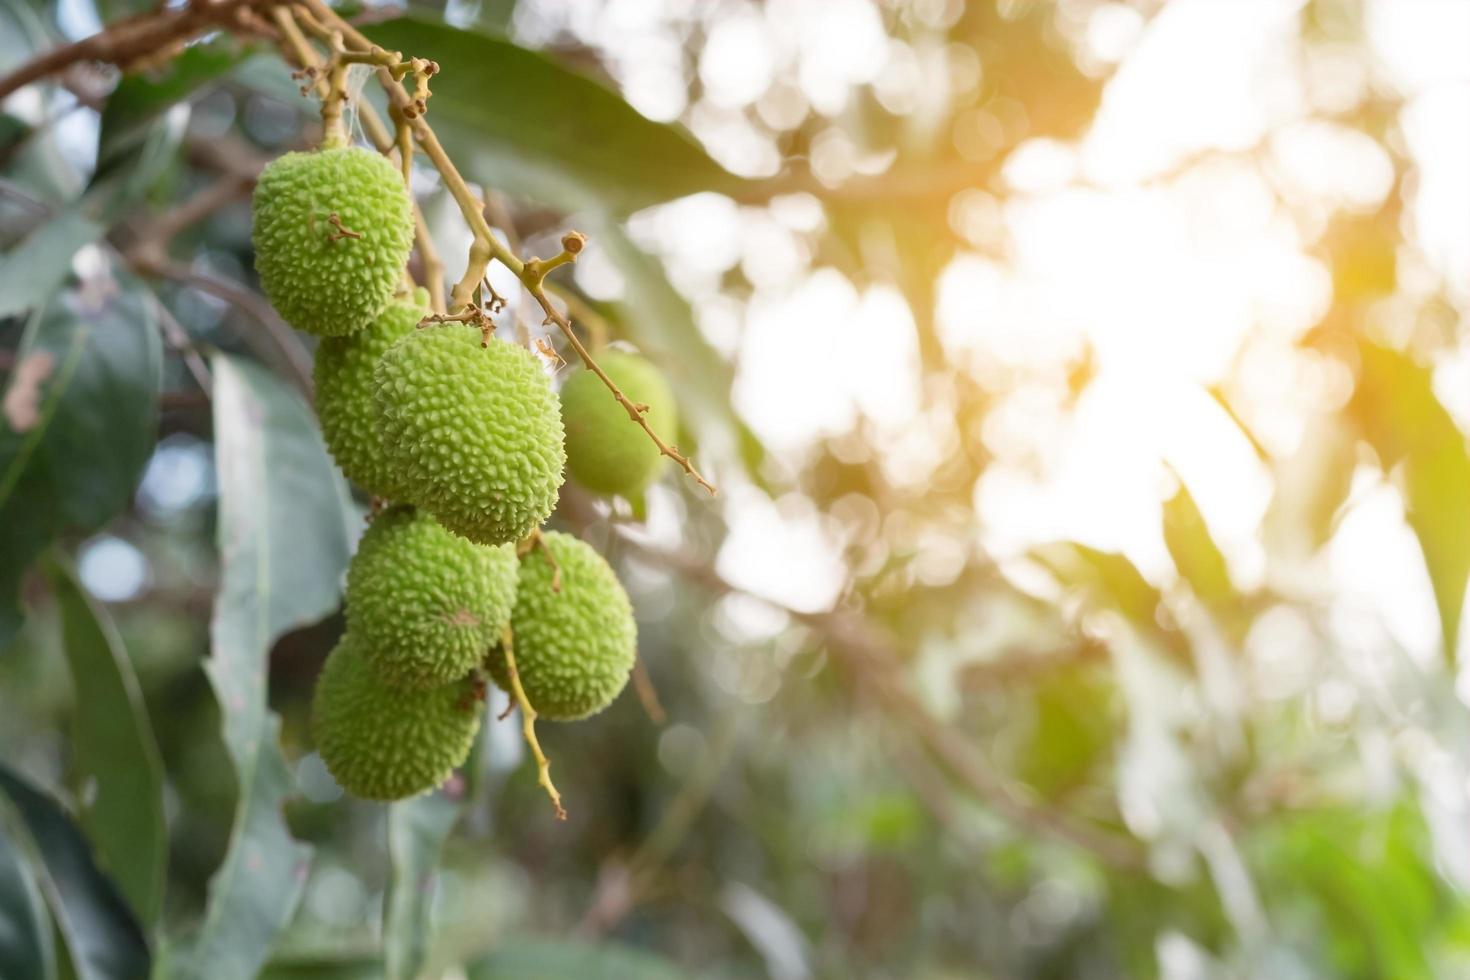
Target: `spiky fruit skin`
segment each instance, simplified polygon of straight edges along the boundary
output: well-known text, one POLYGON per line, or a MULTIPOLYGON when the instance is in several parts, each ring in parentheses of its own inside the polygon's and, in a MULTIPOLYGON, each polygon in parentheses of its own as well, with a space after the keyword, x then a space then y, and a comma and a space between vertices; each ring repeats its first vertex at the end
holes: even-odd
POLYGON ((446 531, 428 513, 400 505, 378 514, 365 534, 348 568, 346 598, 347 629, 385 684, 422 689, 462 679, 476 668, 489 648, 498 643, 513 607, 519 567, 513 546, 482 546, 446 531))
MULTIPOLYGON (((631 497, 645 488, 657 475, 663 458, 658 448, 593 372, 583 369, 572 376, 562 388, 561 397, 569 474, 580 484, 594 492, 631 497)), ((652 429, 668 442, 676 438, 677 412, 673 393, 663 374, 652 363, 634 354, 609 352, 598 357, 599 364, 630 401, 650 406, 644 417, 652 429)))
POLYGON ((547 518, 556 505, 565 459, 559 403, 539 362, 526 348, 493 339, 482 349, 479 328, 448 323, 419 330, 401 339, 380 358, 375 373, 375 401, 384 449, 397 481, 412 501, 430 511, 446 528, 471 540, 492 545, 518 541, 547 518))
MULTIPOLYGON (((568 534, 543 531, 542 540, 553 556, 560 573, 560 592, 553 590, 554 567, 539 547, 529 551, 521 561, 516 603, 512 617, 513 651, 522 686, 538 717, 566 722, 588 717, 609 706, 626 684, 636 658, 636 625, 628 596, 610 566, 590 545, 568 534)), ((498 686, 509 692, 511 688, 503 651, 497 647, 487 658, 487 668, 498 686)))
POLYGON ((346 476, 369 493, 386 499, 403 500, 403 493, 391 480, 392 471, 384 457, 373 398, 373 374, 377 361, 392 344, 415 329, 419 320, 428 313, 427 292, 421 289, 412 296, 394 300, 363 329, 349 336, 324 338, 317 346, 313 370, 316 394, 316 410, 327 447, 346 476))
POLYGON ((422 690, 396 689, 383 683, 349 632, 329 656, 317 682, 312 711, 312 731, 319 752, 329 772, 344 789, 356 796, 373 800, 394 800, 413 796, 438 786, 466 759, 479 726, 482 706, 474 678, 422 690))
POLYGON ((281 316, 298 329, 322 336, 345 336, 362 328, 385 307, 401 280, 413 239, 412 204, 401 174, 383 155, 354 147, 338 147, 309 152, 289 152, 265 166, 253 195, 253 239, 256 269, 264 292, 281 316), (342 227, 359 237, 343 237, 329 218, 336 213, 342 227))

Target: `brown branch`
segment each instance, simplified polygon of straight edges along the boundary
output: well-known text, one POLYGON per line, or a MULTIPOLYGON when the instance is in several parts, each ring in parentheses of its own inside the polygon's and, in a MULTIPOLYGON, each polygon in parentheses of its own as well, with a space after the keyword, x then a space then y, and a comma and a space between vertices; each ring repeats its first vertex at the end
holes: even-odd
POLYGON ((242 17, 256 10, 270 8, 283 0, 196 0, 176 9, 160 8, 114 22, 96 34, 46 52, 20 66, 0 79, 0 99, 31 83, 62 71, 79 62, 100 62, 126 69, 143 61, 157 59, 160 54, 176 51, 184 42, 222 26, 236 26, 254 33, 255 27, 242 17))

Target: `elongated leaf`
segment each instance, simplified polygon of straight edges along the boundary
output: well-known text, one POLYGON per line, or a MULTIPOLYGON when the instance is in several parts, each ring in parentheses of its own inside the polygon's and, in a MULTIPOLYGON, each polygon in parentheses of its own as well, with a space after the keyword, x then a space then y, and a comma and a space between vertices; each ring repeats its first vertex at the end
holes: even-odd
POLYGON ((384 936, 387 977, 391 980, 413 980, 424 967, 432 944, 431 912, 436 884, 436 866, 445 840, 463 808, 463 799, 437 793, 396 803, 389 808, 388 837, 392 873, 386 898, 384 936))
POLYGON ((1361 371, 1350 408, 1366 439, 1373 447, 1386 471, 1399 466, 1406 499, 1406 518, 1420 544, 1437 601, 1441 622, 1444 654, 1452 663, 1455 659, 1461 617, 1470 575, 1470 456, 1464 435, 1434 394, 1431 372, 1395 350, 1364 342, 1359 345, 1361 371))
POLYGON ((683 130, 646 119, 603 84, 560 66, 544 53, 528 50, 502 38, 409 16, 367 27, 368 35, 381 46, 439 62, 442 71, 433 78, 429 117, 459 163, 475 180, 567 210, 607 209, 620 214, 701 190, 737 192, 748 183, 724 170, 683 130))
POLYGON ((51 980, 55 975, 56 967, 51 925, 39 887, 17 842, 0 819, 0 976, 17 980, 51 980))
POLYGON ((222 570, 211 630, 212 653, 206 668, 223 716, 224 739, 240 779, 235 827, 224 862, 211 882, 206 921, 188 948, 170 957, 173 975, 210 980, 256 977, 278 933, 290 919, 299 900, 311 850, 291 838, 281 814, 282 803, 294 787, 278 743, 279 719, 267 708, 267 669, 270 646, 286 631, 316 621, 338 607, 340 581, 350 552, 347 488, 328 457, 309 408, 270 373, 246 361, 221 354, 214 359, 214 417, 220 503, 218 531, 222 570))
POLYGON ((95 791, 83 809, 82 821, 97 849, 100 862, 117 883, 141 922, 152 925, 160 913, 167 853, 167 844, 162 795, 163 783, 162 763, 133 669, 110 618, 93 604, 72 571, 56 559, 47 568, 60 611, 62 638, 75 689, 74 736, 75 770, 80 782, 93 784, 95 791))
POLYGON ((248 49, 231 38, 225 37, 207 43, 192 45, 160 71, 130 74, 124 77, 109 96, 101 114, 98 156, 98 178, 104 176, 121 163, 147 139, 155 123, 174 107, 198 95, 204 87, 231 71, 248 55, 248 49))
POLYGON ((149 974, 150 954, 142 930, 113 883, 97 868, 85 838, 60 805, 5 766, 0 764, 0 793, 10 800, 21 820, 40 863, 36 867, 41 889, 62 936, 78 980, 141 980, 149 974))
POLYGON ((1177 491, 1163 506, 1163 531, 1166 545, 1180 575, 1190 586, 1196 596, 1207 605, 1217 606, 1232 599, 1235 593, 1224 556, 1213 539, 1200 511, 1188 489, 1181 482, 1177 491))
POLYGON ((654 955, 616 944, 595 945, 573 941, 520 940, 500 945, 495 951, 470 965, 466 971, 468 980, 584 980, 595 977, 599 980, 677 980, 684 975, 670 963, 654 955))
POLYGON ((65 531, 90 532, 102 526, 126 505, 154 446, 163 355, 146 288, 120 270, 115 280, 95 281, 82 290, 63 294, 32 321, 9 379, 0 420, 0 650, 7 648, 22 619, 16 593, 23 574, 47 543, 65 531))
POLYGON ((78 208, 69 208, 47 219, 0 261, 0 317, 17 315, 45 304, 66 280, 73 256, 83 246, 100 238, 104 229, 84 216, 78 208))

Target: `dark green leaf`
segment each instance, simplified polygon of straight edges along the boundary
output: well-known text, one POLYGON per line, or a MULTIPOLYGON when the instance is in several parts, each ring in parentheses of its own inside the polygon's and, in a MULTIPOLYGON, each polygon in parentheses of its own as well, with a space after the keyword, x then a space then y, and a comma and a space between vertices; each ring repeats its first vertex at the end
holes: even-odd
POLYGON ((463 808, 463 799, 436 792, 390 805, 388 817, 388 839, 391 874, 385 905, 384 941, 387 975, 390 980, 414 980, 423 968, 433 943, 431 912, 436 884, 436 869, 443 844, 463 808))
POLYGON ((1470 458, 1465 437, 1434 393, 1431 372, 1397 351, 1363 341, 1359 346, 1360 374, 1350 408, 1367 441, 1373 446, 1386 472, 1399 466, 1406 500, 1406 517, 1420 544, 1438 604, 1445 657, 1455 659, 1462 610, 1470 575, 1470 458))
POLYGON ((470 965, 467 970, 467 980, 586 980, 594 977, 598 980, 679 980, 684 974, 663 959, 638 950, 613 944, 593 945, 574 941, 520 940, 501 945, 493 952, 470 965))
POLYGON ((685 131, 647 119, 601 83, 564 68, 544 53, 529 50, 499 38, 409 16, 367 27, 366 34, 383 47, 438 61, 442 71, 433 78, 429 117, 467 175, 497 188, 567 210, 602 209, 623 213, 698 191, 738 192, 747 182, 723 170, 685 131))
POLYGON ((17 980, 52 980, 56 967, 51 925, 39 887, 16 840, 0 820, 0 976, 17 980))
POLYGON ((382 964, 376 957, 347 955, 338 957, 304 957, 296 956, 274 959, 266 965, 258 980, 381 980, 385 976, 382 964))
POLYGON ((150 956, 144 934, 114 884, 97 868, 85 838, 60 805, 5 766, 0 764, 0 792, 9 799, 23 824, 40 862, 36 867, 42 891, 65 943, 78 980, 141 980, 149 974, 150 956))
POLYGON ((48 572, 60 612, 63 644, 73 678, 75 701, 73 746, 77 778, 96 787, 82 813, 82 821, 98 851, 99 862, 118 884, 142 923, 153 924, 160 913, 167 853, 167 842, 162 799, 163 777, 160 756, 133 669, 110 618, 93 604, 70 569, 59 560, 48 562, 48 572))
POLYGON ((98 157, 98 178, 102 177, 131 156, 148 137, 156 122, 171 109, 195 96, 201 88, 223 76, 242 61, 248 52, 238 42, 225 38, 191 46, 159 72, 132 73, 124 77, 108 98, 101 115, 98 157))
POLYGON ((17 592, 24 572, 49 541, 65 531, 93 532, 125 506, 154 446, 162 365, 161 347, 147 290, 127 273, 117 272, 117 280, 99 280, 59 297, 33 320, 21 345, 0 418, 0 618, 0 651, 7 647, 21 623, 17 592))
POLYGON ((170 956, 172 974, 202 980, 243 980, 257 976, 281 928, 290 920, 302 892, 311 850, 290 837, 280 809, 294 786, 278 743, 279 719, 267 706, 268 650, 284 632, 317 621, 338 607, 340 582, 350 551, 352 516, 345 484, 328 457, 310 409, 275 376, 251 363, 221 354, 214 359, 214 420, 219 492, 219 546, 223 570, 211 628, 212 653, 206 668, 223 716, 224 739, 240 778, 235 828, 224 862, 212 880, 206 920, 188 948, 170 956))
POLYGON ((73 257, 79 249, 101 237, 104 228, 83 216, 79 208, 73 207, 46 218, 0 262, 0 317, 13 316, 44 305, 67 279, 73 257))
POLYGON ((1214 541, 1193 497, 1181 482, 1175 495, 1165 502, 1163 509, 1163 531, 1166 545, 1180 575, 1190 586, 1196 597, 1208 605, 1215 606, 1231 601, 1235 594, 1224 556, 1214 541))

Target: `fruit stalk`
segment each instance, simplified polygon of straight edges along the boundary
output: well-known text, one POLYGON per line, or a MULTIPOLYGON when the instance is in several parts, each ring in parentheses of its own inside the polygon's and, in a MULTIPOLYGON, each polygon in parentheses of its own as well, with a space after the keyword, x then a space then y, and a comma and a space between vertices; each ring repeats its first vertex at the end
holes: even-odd
POLYGON ((513 696, 521 712, 523 734, 538 766, 538 783, 544 788, 551 800, 558 820, 566 820, 567 814, 561 803, 561 798, 550 777, 550 763, 541 748, 535 730, 536 712, 526 695, 515 663, 513 647, 514 641, 512 628, 508 625, 503 628, 501 645, 513 696))

